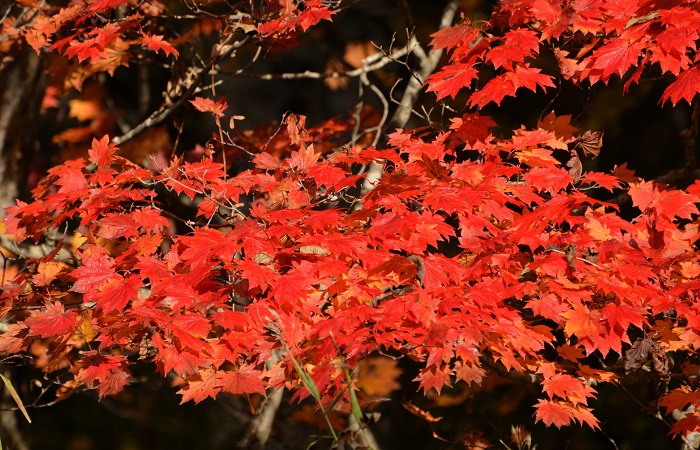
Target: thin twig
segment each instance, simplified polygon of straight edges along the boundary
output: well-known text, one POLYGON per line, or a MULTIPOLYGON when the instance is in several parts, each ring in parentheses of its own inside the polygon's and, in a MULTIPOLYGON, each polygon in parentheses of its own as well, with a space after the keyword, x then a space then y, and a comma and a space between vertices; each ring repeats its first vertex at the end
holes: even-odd
POLYGON ((147 129, 163 122, 168 118, 194 94, 201 83, 204 79, 216 65, 219 62, 233 53, 233 52, 242 47, 250 40, 249 36, 230 45, 228 40, 234 36, 230 34, 223 43, 219 44, 219 48, 225 48, 225 51, 212 56, 198 71, 197 75, 187 90, 175 101, 170 106, 164 105, 152 114, 145 120, 128 132, 120 136, 113 138, 112 142, 120 144, 129 141, 147 129))
POLYGON ((340 78, 348 77, 349 78, 358 77, 368 72, 373 72, 402 57, 408 54, 412 49, 411 45, 407 45, 394 51, 387 55, 381 52, 374 53, 363 60, 363 65, 356 69, 348 71, 337 71, 324 73, 307 70, 303 72, 293 73, 269 74, 254 74, 243 72, 231 74, 234 77, 244 77, 253 78, 261 80, 280 80, 303 79, 317 79, 340 78))

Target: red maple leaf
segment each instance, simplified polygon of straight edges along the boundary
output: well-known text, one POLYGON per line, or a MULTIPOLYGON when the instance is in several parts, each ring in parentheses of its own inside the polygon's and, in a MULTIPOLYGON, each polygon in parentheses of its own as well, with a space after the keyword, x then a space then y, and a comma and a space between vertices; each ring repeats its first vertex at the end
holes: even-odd
POLYGON ((618 38, 601 47, 594 52, 593 57, 594 58, 593 69, 597 69, 602 71, 602 80, 607 81, 612 74, 617 73, 621 78, 629 68, 637 64, 643 48, 643 43, 638 41, 632 42, 625 39, 618 38))
POLYGON ((131 0, 92 0, 88 2, 88 6, 89 10, 93 13, 100 13, 122 6, 127 5, 131 0))
POLYGON ((60 273, 63 268, 61 264, 57 262, 53 261, 45 262, 41 261, 37 269, 37 273, 33 276, 32 275, 32 280, 36 286, 46 286, 50 285, 52 281, 56 279, 56 276, 60 273))
POLYGON ((432 40, 431 45, 437 49, 454 48, 461 44, 469 45, 473 38, 480 32, 472 26, 468 20, 462 23, 454 26, 444 28, 436 32, 431 35, 432 40))
POLYGON ((138 235, 139 233, 138 229, 144 225, 142 224, 148 222, 136 223, 130 215, 124 215, 120 213, 112 213, 107 215, 103 219, 99 220, 100 228, 99 234, 104 237, 110 239, 121 237, 128 239, 138 235))
POLYGON ((685 100, 690 104, 698 92, 700 92, 700 66, 696 65, 690 69, 682 72, 674 82, 666 88, 662 96, 661 103, 671 100, 671 103, 675 106, 681 99, 685 100))
POLYGON ((83 255, 82 260, 82 265, 71 272, 71 276, 77 279, 71 290, 77 292, 85 293, 92 290, 96 290, 102 284, 114 276, 115 272, 115 262, 106 255, 95 251, 92 256, 83 255))
POLYGON ((156 53, 162 50, 166 56, 170 56, 172 54, 179 57, 179 53, 175 47, 166 41, 164 41, 164 37, 160 35, 149 35, 148 33, 144 33, 142 39, 142 43, 150 49, 156 53))
POLYGON ((570 375, 558 373, 553 376, 544 380, 542 384, 543 390, 551 399, 557 397, 569 401, 573 404, 586 404, 588 398, 593 396, 595 392, 592 388, 580 380, 570 375))
POLYGON ((439 395, 443 387, 450 385, 450 370, 446 368, 433 367, 422 369, 419 375, 413 380, 420 382, 420 388, 426 393, 432 389, 434 389, 439 395))
POLYGON ((183 350, 178 349, 171 341, 165 341, 159 333, 154 333, 151 338, 154 346, 158 351, 157 359, 159 362, 159 371, 165 375, 172 371, 181 376, 186 376, 195 373, 201 365, 206 364, 205 355, 185 349, 183 350))
POLYGON ((131 375, 128 369, 124 368, 125 356, 102 355, 95 351, 89 351, 84 353, 83 360, 84 367, 77 373, 76 380, 90 387, 96 382, 99 383, 98 392, 100 398, 120 392, 124 386, 128 384, 128 379, 131 375))
POLYGON ((70 43, 63 53, 70 58, 77 57, 79 62, 82 62, 89 58, 93 62, 109 56, 104 47, 97 42, 97 38, 91 38, 81 42, 79 41, 70 41, 70 43))
POLYGON ((453 136, 458 139, 472 145, 479 141, 485 141, 491 134, 491 129, 496 127, 497 125, 493 119, 489 117, 474 113, 475 114, 465 114, 460 118, 451 118, 450 130, 454 131, 453 136))
POLYGON ((587 338, 596 338, 604 331, 601 326, 599 320, 600 313, 596 310, 590 310, 587 306, 580 304, 575 304, 573 309, 562 314, 567 321, 565 327, 565 332, 568 337, 574 335, 580 339, 587 338))
POLYGON ((553 425, 559 428, 570 424, 574 418, 574 416, 570 408, 566 407, 562 402, 542 399, 535 405, 536 411, 536 420, 544 423, 549 426, 553 425))
POLYGON ((307 172, 308 176, 314 179, 319 187, 323 185, 336 191, 345 187, 354 186, 358 178, 356 177, 348 176, 347 172, 342 168, 336 166, 325 161, 321 161, 309 168, 307 172))
POLYGON ((226 371, 221 377, 221 390, 233 394, 265 394, 265 385, 262 380, 262 372, 255 370, 249 365, 243 365, 235 371, 226 371))
POLYGON ((577 405, 571 409, 573 415, 576 420, 581 424, 586 424, 595 430, 599 430, 600 428, 598 419, 593 415, 591 408, 581 405, 577 405))
POLYGON ((516 91, 522 87, 535 91, 538 86, 545 88, 554 86, 551 76, 540 73, 541 69, 530 67, 526 64, 516 66, 515 70, 506 72, 489 81, 482 89, 473 93, 469 100, 470 105, 480 107, 482 107, 492 101, 499 105, 503 99, 508 96, 515 96, 516 91))
POLYGON ((223 117, 228 106, 227 102, 225 97, 222 97, 215 102, 213 100, 200 97, 199 96, 189 102, 194 105, 196 109, 202 112, 207 112, 212 114, 217 117, 223 117))
POLYGON ((305 31, 312 26, 318 23, 323 20, 328 20, 330 21, 334 12, 326 7, 313 7, 307 4, 307 9, 299 16, 298 21, 299 26, 305 31))
POLYGON ((540 73, 542 69, 531 67, 527 64, 524 64, 516 66, 515 71, 507 72, 506 75, 513 84, 516 90, 523 87, 535 92, 538 86, 545 90, 546 87, 555 87, 552 76, 540 73))
POLYGON ((608 190, 612 192, 614 188, 619 188, 621 184, 619 178, 615 176, 610 174, 606 174, 598 172, 586 172, 580 180, 581 183, 586 184, 592 184, 597 185, 608 190))
POLYGON ((177 393, 182 395, 181 404, 193 399, 196 404, 210 397, 214 399, 221 389, 217 384, 217 372, 209 367, 205 369, 200 369, 197 374, 190 376, 186 378, 187 384, 177 393))
POLYGON ((173 320, 172 325, 185 331, 192 336, 205 339, 211 330, 211 326, 208 320, 200 314, 194 313, 188 313, 178 316, 173 320))
POLYGON ((99 141, 95 138, 93 138, 92 145, 88 152, 90 161, 100 167, 109 166, 116 151, 116 144, 110 143, 108 135, 104 135, 99 141))
POLYGON ((659 402, 659 405, 665 408, 669 413, 676 409, 683 410, 687 405, 692 403, 696 405, 700 405, 700 391, 694 390, 687 386, 681 386, 681 387, 673 390, 663 396, 659 402))
POLYGON ((59 177, 56 181, 57 185, 61 186, 58 193, 67 194, 73 194, 68 197, 72 199, 80 197, 80 195, 76 195, 85 191, 87 181, 81 169, 77 167, 64 167, 62 171, 59 172, 59 177))
POLYGON ((31 316, 26 319, 25 323, 29 328, 29 332, 28 336, 36 336, 44 338, 55 336, 60 336, 73 332, 77 326, 76 319, 78 315, 76 310, 65 311, 63 304, 59 302, 55 302, 46 304, 45 309, 33 312, 31 316))
POLYGON ((275 285, 280 275, 271 268, 253 261, 245 259, 246 260, 237 261, 236 269, 241 271, 242 278, 248 281, 250 289, 254 289, 259 288, 264 291, 269 286, 275 285))
POLYGON ((454 98, 461 89, 470 86, 473 80, 478 77, 478 73, 471 64, 453 64, 445 67, 440 71, 429 76, 426 80, 428 87, 427 92, 436 92, 438 100, 448 96, 454 98))
POLYGON ((128 302, 137 298, 139 288, 142 284, 140 279, 136 276, 132 276, 125 278, 121 275, 117 274, 103 285, 99 293, 88 293, 88 298, 97 302, 97 306, 102 309, 106 314, 114 310, 120 311, 126 306, 128 302))
POLYGON ((539 49, 539 39, 534 31, 522 29, 510 30, 505 35, 505 41, 504 45, 493 48, 486 54, 486 59, 492 63, 495 68, 506 67, 511 67, 513 63, 522 63, 526 57, 535 55, 539 49))
POLYGON ((632 204, 644 212, 652 203, 656 198, 656 192, 653 181, 636 183, 631 184, 628 192, 632 200, 632 204))
POLYGON ((290 167, 296 170, 300 170, 305 171, 312 167, 318 160, 319 155, 315 151, 312 143, 311 145, 304 147, 298 151, 293 151, 287 161, 288 161, 290 167))
POLYGON ((700 414, 696 413, 690 413, 675 423, 671 429, 670 434, 687 435, 696 431, 700 430, 700 414))

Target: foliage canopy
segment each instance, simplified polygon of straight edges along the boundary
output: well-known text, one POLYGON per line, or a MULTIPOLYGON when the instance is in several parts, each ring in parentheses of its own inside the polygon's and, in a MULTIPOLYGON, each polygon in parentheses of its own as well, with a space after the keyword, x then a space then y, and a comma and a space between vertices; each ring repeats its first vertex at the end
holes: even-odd
POLYGON ((258 4, 211 2, 184 14, 175 2, 90 1, 58 6, 28 4, 29 18, 4 22, 3 52, 28 45, 63 69, 51 79, 44 102, 48 105, 94 78, 132 64, 163 60, 174 72, 160 107, 120 136, 91 136, 92 130, 72 129, 61 138, 91 142, 85 155, 53 167, 33 191, 33 200, 9 207, 5 230, 19 242, 50 243, 52 252, 25 261, 19 273, 2 287, 2 313, 12 322, 0 337, 0 348, 6 355, 23 354, 36 342, 43 342, 49 357, 41 369, 60 378, 63 395, 76 389, 95 388, 101 397, 117 394, 129 384, 133 365, 152 360, 160 373, 181 376, 182 403, 225 394, 262 394, 286 385, 301 398, 312 396, 324 410, 343 404, 357 405, 357 370, 363 360, 381 354, 418 361, 422 367, 415 381, 426 394, 459 383, 481 383, 486 377, 511 376, 541 385, 541 398, 534 406, 536 420, 557 427, 580 423, 596 429, 600 424, 591 405, 600 383, 619 384, 625 375, 643 370, 651 374, 659 385, 657 410, 673 422, 671 433, 685 436, 700 428, 697 354, 700 341, 699 182, 695 181, 695 142, 698 118, 700 10, 696 1, 502 0, 486 22, 454 16, 457 2, 448 2, 442 27, 432 35, 431 49, 423 49, 411 34, 404 49, 370 49, 355 69, 343 68, 318 75, 330 82, 357 72, 367 90, 375 86, 366 78, 372 64, 389 64, 399 52, 420 62, 411 79, 398 86, 406 92, 390 120, 387 110, 368 125, 359 113, 307 127, 304 116, 288 113, 280 126, 239 132, 225 97, 216 94, 216 78, 224 76, 227 61, 246 49, 285 50, 319 22, 332 21, 340 2, 267 0, 258 4), (650 75, 667 80, 660 102, 693 104, 693 124, 684 136, 689 164, 663 180, 642 180, 624 165, 609 173, 583 171, 582 161, 604 151, 601 132, 577 129, 568 115, 544 114, 534 126, 503 131, 481 108, 527 91, 547 92, 563 83, 592 85, 622 78, 626 90, 650 75), (169 122, 182 108, 192 108, 214 119, 218 132, 195 159, 178 156, 144 166, 121 155, 120 149, 154 126, 169 122), (444 106, 442 115, 424 127, 405 128, 401 115, 414 106, 410 91, 415 79, 444 106), (208 52, 192 56, 192 44, 207 24, 214 41, 208 52), (178 36, 185 20, 198 24, 178 36))

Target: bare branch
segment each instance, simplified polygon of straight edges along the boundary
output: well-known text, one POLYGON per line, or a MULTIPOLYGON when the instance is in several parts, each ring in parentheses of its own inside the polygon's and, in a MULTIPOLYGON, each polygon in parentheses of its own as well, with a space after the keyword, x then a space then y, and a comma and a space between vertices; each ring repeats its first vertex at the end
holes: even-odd
POLYGON ((344 72, 339 71, 322 73, 308 70, 303 72, 293 73, 269 74, 254 74, 243 72, 237 72, 231 76, 238 77, 242 77, 253 78, 261 80, 281 80, 304 79, 317 79, 340 78, 348 77, 352 78, 360 76, 369 72, 373 72, 406 55, 413 49, 409 44, 403 47, 394 51, 387 55, 381 52, 375 53, 367 57, 363 61, 363 65, 359 68, 344 72))
POLYGON ((259 448, 263 448, 268 439, 271 432, 275 417, 283 398, 284 392, 284 388, 279 388, 267 398, 259 410, 258 414, 252 419, 244 436, 237 446, 238 449, 259 448))
POLYGON ((149 128, 159 124, 168 118, 194 94, 204 79, 219 62, 232 54, 233 52, 242 47, 251 39, 247 36, 238 42, 230 43, 234 35, 231 34, 221 43, 217 45, 222 51, 215 54, 200 68, 196 69, 197 74, 187 90, 180 95, 179 98, 170 105, 165 104, 146 119, 128 132, 111 140, 115 143, 122 144, 134 138, 139 134, 149 128))
MULTIPOLYGON (((389 122, 390 126, 401 128, 405 126, 409 119, 414 105, 420 93, 423 84, 425 80, 436 68, 443 53, 443 49, 432 49, 427 54, 422 52, 422 48, 412 34, 408 47, 414 48, 416 56, 420 58, 420 65, 418 70, 413 72, 413 76, 406 87, 398 108, 389 122)), ((453 22, 459 4, 459 0, 450 0, 443 13, 439 28, 442 29, 450 26, 453 22)))

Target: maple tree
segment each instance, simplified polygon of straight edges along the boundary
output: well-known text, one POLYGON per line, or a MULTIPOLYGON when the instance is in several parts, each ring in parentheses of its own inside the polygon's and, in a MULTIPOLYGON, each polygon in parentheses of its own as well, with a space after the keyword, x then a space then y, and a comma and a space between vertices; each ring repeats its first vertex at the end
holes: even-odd
MULTIPOLYGON (((5 233, 23 247, 50 246, 48 253, 21 259, 21 269, 2 287, 2 313, 9 324, 0 338, 0 351, 7 355, 25 354, 40 342, 44 356, 37 365, 60 386, 58 396, 93 388, 100 397, 118 394, 129 385, 135 365, 152 362, 161 375, 178 377, 182 402, 198 402, 224 394, 269 396, 285 387, 295 391, 295 399, 313 398, 336 444, 343 439, 329 414, 340 409, 354 419, 353 440, 371 440, 359 399, 389 396, 400 372, 388 357, 418 361, 417 387, 425 394, 439 397, 445 388, 501 377, 523 380, 540 387, 533 418, 549 426, 601 426, 593 404, 600 385, 623 386, 625 375, 647 372, 658 386, 654 413, 671 424, 669 432, 688 443, 700 430, 698 371, 700 266, 700 190, 694 156, 700 109, 699 9, 696 2, 501 0, 485 22, 456 14, 458 1, 450 1, 427 49, 410 34, 404 48, 352 47, 359 57, 329 64, 329 71, 282 74, 278 78, 323 78, 332 89, 342 89, 341 80, 359 76, 359 85, 381 97, 384 111, 374 112, 360 104, 353 115, 307 126, 305 116, 287 113, 279 126, 240 131, 216 80, 246 70, 225 66, 238 52, 290 48, 316 24, 332 21, 343 2, 268 0, 260 5, 216 3, 182 14, 177 3, 100 0, 59 5, 26 3, 27 15, 3 22, 3 53, 28 45, 55 67, 44 96, 45 106, 126 65, 164 60, 174 70, 160 106, 122 133, 102 134, 104 117, 82 100, 73 100, 71 114, 92 124, 59 132, 53 139, 85 152, 50 169, 33 191, 33 200, 9 206, 5 233), (562 83, 595 85, 623 79, 625 92, 648 76, 665 80, 660 104, 692 104, 692 126, 684 133, 687 166, 657 180, 642 180, 624 165, 609 173, 583 170, 583 161, 605 151, 601 131, 579 130, 571 116, 546 112, 535 124, 505 131, 483 109, 526 91, 547 92, 562 83), (213 138, 188 156, 162 155, 146 160, 149 132, 170 121, 178 128, 177 111, 191 107, 217 125, 213 138), (391 118, 387 99, 366 75, 404 56, 420 60, 391 118), (405 127, 420 90, 446 107, 438 121, 426 113, 427 127, 405 127), (189 46, 207 33, 217 42, 196 56, 189 46), (388 383, 371 382, 376 367, 390 374, 388 383), (170 23, 200 19, 185 32, 170 23)), ((406 409, 433 424, 441 419, 408 402, 406 409)), ((514 428, 513 439, 524 449, 524 431, 514 428)), ((481 436, 471 434, 462 443, 476 447, 481 436)))

